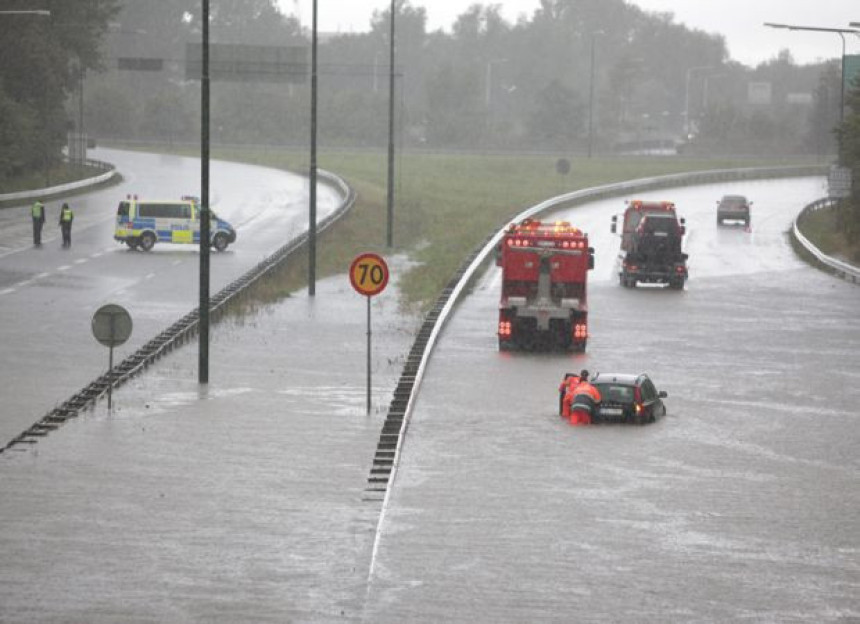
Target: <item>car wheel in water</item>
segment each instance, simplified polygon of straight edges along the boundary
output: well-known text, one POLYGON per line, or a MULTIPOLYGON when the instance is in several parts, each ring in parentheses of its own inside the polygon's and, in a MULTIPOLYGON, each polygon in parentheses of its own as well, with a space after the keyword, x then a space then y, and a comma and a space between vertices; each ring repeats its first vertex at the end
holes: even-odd
POLYGON ((156 238, 154 234, 150 232, 145 232, 140 239, 140 247, 145 251, 150 251, 155 244, 156 238))
POLYGON ((228 245, 228 241, 226 235, 222 233, 217 233, 213 240, 213 246, 216 250, 220 252, 225 250, 228 245))

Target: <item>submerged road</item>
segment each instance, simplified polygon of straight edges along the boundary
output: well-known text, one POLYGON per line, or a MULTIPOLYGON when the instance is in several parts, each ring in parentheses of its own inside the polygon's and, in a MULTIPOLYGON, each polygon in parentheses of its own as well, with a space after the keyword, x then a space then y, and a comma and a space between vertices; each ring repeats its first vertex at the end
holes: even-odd
POLYGON ((570 211, 569 219, 589 232, 598 257, 590 283, 591 337, 586 355, 500 355, 495 344, 499 270, 491 268, 457 309, 429 364, 377 542, 378 504, 361 500, 384 413, 419 321, 402 314, 395 293, 402 259, 391 258, 393 284, 373 302, 374 410, 365 414, 365 304, 344 275, 322 281, 314 299, 301 292, 256 314, 218 324, 213 336, 211 384, 205 390, 196 385, 194 344, 178 349, 117 391, 112 415, 101 404, 30 449, 0 456, 0 621, 6 622, 628 622, 850 622, 860 617, 857 518, 860 513, 857 410, 859 289, 797 261, 783 234, 804 203, 823 194, 821 179, 702 186, 642 196, 675 200, 689 227, 690 281, 683 292, 649 288, 626 290, 618 285, 613 266, 619 240, 609 234, 609 216, 623 207, 622 199, 592 203, 570 211), (556 416, 558 382, 565 371, 582 369, 647 371, 668 394, 668 416, 653 425, 570 427, 556 416), (753 230, 715 227, 715 200, 724 192, 746 192, 753 200, 753 230))
POLYGON ((500 270, 493 267, 458 309, 431 360, 412 419, 373 566, 366 622, 413 622, 721 622, 745 620, 772 622, 848 622, 860 617, 860 553, 857 518, 860 513, 860 412, 860 289, 802 264, 790 249, 785 234, 802 205, 824 194, 819 178, 791 181, 724 184, 642 194, 641 199, 671 199, 687 219, 690 280, 682 293, 650 286, 627 290, 619 286, 614 262, 620 240, 609 233, 610 214, 624 210, 621 199, 601 201, 558 214, 587 231, 598 254, 589 286, 591 337, 586 354, 577 356, 498 353, 495 336, 500 270), (571 427, 557 416, 557 386, 564 372, 583 368, 608 372, 647 372, 667 394, 668 416, 654 425, 571 427), (754 201, 752 229, 715 226, 716 200, 724 193, 746 194, 754 201))
MULTIPOLYGON (((108 369, 108 350, 93 339, 90 322, 97 308, 109 302, 124 306, 132 316, 134 327, 130 341, 115 350, 115 363, 196 307, 199 301, 199 254, 195 245, 157 244, 150 253, 136 252, 113 240, 117 204, 128 194, 155 199, 174 199, 186 195, 199 196, 200 164, 199 159, 102 149, 92 151, 92 157, 113 163, 123 178, 122 184, 68 199, 75 213, 71 249, 62 249, 58 221, 60 200, 48 202, 42 247, 33 247, 29 206, 0 210, 0 325, 3 329, 3 349, 0 355, 0 447, 56 406, 108 369)), ((222 253, 211 251, 210 291, 212 295, 307 228, 308 183, 306 178, 278 170, 217 161, 211 163, 211 209, 237 229, 237 241, 222 253)), ((322 219, 340 205, 339 195, 326 185, 318 185, 318 218, 322 219)))

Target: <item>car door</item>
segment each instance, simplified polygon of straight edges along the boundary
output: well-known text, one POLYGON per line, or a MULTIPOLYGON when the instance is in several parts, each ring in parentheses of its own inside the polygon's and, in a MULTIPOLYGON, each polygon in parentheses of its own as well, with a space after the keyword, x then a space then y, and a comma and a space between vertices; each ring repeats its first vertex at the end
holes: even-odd
POLYGON ((646 407, 646 413, 652 418, 656 418, 665 414, 665 409, 656 389, 652 381, 647 377, 642 380, 641 388, 643 403, 646 407))

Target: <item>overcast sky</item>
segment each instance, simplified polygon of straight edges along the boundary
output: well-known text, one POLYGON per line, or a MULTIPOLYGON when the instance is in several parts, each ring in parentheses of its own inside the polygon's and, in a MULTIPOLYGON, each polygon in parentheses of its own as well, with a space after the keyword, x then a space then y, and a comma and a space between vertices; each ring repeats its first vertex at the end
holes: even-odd
MULTIPOLYGON (((842 44, 838 34, 775 30, 762 26, 763 22, 834 28, 848 28, 849 22, 860 22, 860 0, 628 0, 628 4, 634 4, 648 11, 673 12, 676 21, 690 27, 724 35, 732 59, 752 66, 772 58, 782 49, 789 48, 798 64, 841 56, 842 44)), ((367 30, 374 10, 388 10, 391 0, 317 0, 319 31, 362 32, 367 30)), ((425 7, 428 17, 428 30, 450 29, 452 22, 472 4, 473 0, 411 0, 411 5, 425 7)), ((515 21, 522 13, 529 17, 539 5, 539 0, 505 0, 501 2, 479 2, 483 4, 499 3, 508 21, 515 21)), ((295 13, 298 6, 303 25, 309 27, 311 22, 312 0, 278 0, 285 13, 295 13)), ((846 35, 846 50, 847 54, 860 54, 860 36, 846 35)))

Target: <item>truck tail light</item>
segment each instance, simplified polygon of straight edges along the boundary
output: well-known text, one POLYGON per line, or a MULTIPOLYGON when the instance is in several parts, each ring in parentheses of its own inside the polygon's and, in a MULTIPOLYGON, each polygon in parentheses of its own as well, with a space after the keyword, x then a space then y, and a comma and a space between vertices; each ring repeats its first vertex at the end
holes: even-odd
POLYGON ((577 323, 574 327, 574 338, 578 340, 583 340, 587 338, 587 325, 584 323, 577 323))
POLYGON ((511 336, 512 330, 510 321, 503 321, 505 320, 499 322, 499 327, 498 332, 501 337, 507 337, 511 336))

